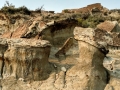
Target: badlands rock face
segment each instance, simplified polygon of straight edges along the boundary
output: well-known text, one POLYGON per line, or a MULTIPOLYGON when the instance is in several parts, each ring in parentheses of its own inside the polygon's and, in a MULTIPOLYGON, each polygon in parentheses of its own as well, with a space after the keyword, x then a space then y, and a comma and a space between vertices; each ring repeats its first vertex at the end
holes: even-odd
MULTIPOLYGON (((47 79, 53 68, 53 67, 48 61, 49 56, 50 52, 51 44, 50 45, 49 41, 44 40, 26 39, 12 39, 14 38, 8 39, 0 38, 1 42, 0 43, 1 47, 0 54, 0 74, 1 82, 2 82, 0 86, 1 86, 3 90, 8 90, 10 84, 7 87, 6 82, 7 80, 7 83, 14 82, 15 84, 16 80, 19 80, 23 82, 26 81, 38 81, 47 79), (10 79, 11 81, 9 81, 10 79)), ((14 86, 11 90, 15 89, 16 90, 14 86)), ((20 88, 19 90, 21 90, 20 88)))
POLYGON ((11 40, 7 40, 8 46, 8 48, 4 54, 5 64, 5 76, 13 76, 17 78, 22 78, 28 80, 41 80, 46 78, 50 72, 50 66, 48 62, 49 55, 50 51, 50 43, 44 40, 36 40, 32 41, 34 40, 20 39, 9 39, 11 40))
MULTIPOLYGON (((79 55, 80 55, 79 59, 80 65, 78 65, 80 69, 81 68, 78 73, 82 74, 81 82, 85 82, 81 84, 81 90, 83 89, 84 90, 104 90, 105 87, 108 81, 106 80, 108 80, 107 73, 105 69, 102 64, 103 64, 104 57, 105 57, 108 52, 106 52, 107 50, 105 48, 104 44, 100 43, 99 44, 100 40, 99 42, 95 41, 96 33, 95 35, 95 30, 91 28, 84 28, 76 27, 74 30, 75 39, 79 40, 78 41, 79 47, 79 55)), ((102 37, 101 35, 100 39, 102 37)))
POLYGON ((120 62, 119 57, 114 57, 113 52, 118 55, 120 47, 120 36, 119 32, 120 30, 119 25, 120 19, 118 18, 120 15, 118 14, 113 16, 114 12, 104 8, 99 2, 95 4, 89 5, 87 7, 78 9, 72 9, 68 10, 69 12, 57 13, 53 13, 53 11, 46 12, 44 11, 41 12, 33 11, 32 10, 30 15, 18 13, 14 15, 14 14, 0 12, 0 89, 3 90, 119 90, 120 76, 119 69, 120 71, 120 62), (88 28, 82 28, 86 26, 88 28))

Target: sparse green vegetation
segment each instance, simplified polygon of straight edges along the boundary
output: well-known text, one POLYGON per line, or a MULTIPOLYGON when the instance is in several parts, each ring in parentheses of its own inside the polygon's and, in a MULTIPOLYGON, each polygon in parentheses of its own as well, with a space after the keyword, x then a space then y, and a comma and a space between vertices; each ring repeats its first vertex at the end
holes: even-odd
POLYGON ((35 9, 36 12, 40 12, 40 14, 43 9, 43 6, 45 5, 43 5, 39 8, 35 9))
POLYGON ((89 27, 89 23, 88 20, 85 20, 81 18, 77 18, 78 24, 80 26, 84 27, 85 28, 89 27))
POLYGON ((83 19, 82 18, 78 18, 77 21, 78 21, 78 25, 82 26, 83 19))
POLYGON ((27 7, 23 6, 22 6, 18 8, 14 8, 16 7, 12 4, 10 4, 7 0, 6 3, 0 10, 2 12, 8 14, 13 14, 17 13, 30 15, 30 11, 27 7))
POLYGON ((105 18, 103 17, 101 17, 97 15, 92 16, 90 15, 89 17, 85 19, 81 17, 78 18, 77 16, 78 25, 86 28, 88 27, 95 28, 96 26, 97 25, 102 22, 104 22, 105 18))
POLYGON ((89 27, 89 24, 87 20, 84 20, 82 23, 82 27, 86 28, 89 27))
POLYGON ((62 11, 65 13, 70 13, 69 10, 66 9, 62 11))
POLYGON ((85 28, 89 27, 94 28, 95 26, 95 25, 94 21, 89 21, 89 19, 83 20, 85 19, 79 18, 76 20, 78 21, 78 25, 84 27, 85 28))

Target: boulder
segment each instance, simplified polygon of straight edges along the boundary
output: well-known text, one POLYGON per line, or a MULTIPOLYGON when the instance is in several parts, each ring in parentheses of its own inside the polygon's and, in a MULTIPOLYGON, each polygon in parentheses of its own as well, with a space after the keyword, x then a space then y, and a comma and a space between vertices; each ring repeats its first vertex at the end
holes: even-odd
POLYGON ((97 25, 97 28, 103 30, 107 31, 108 32, 120 32, 120 28, 117 21, 104 21, 104 22, 97 25))
POLYGON ((100 48, 99 49, 104 47, 105 48, 107 49, 107 44, 108 44, 112 43, 113 45, 113 39, 110 34, 106 31, 98 29, 86 28, 79 27, 75 27, 74 32, 74 37, 76 40, 83 41, 92 45, 96 47, 96 48, 100 48))
POLYGON ((16 78, 23 78, 25 80, 41 80, 45 79, 49 76, 49 72, 50 73, 52 68, 51 67, 51 66, 48 61, 50 50, 50 46, 51 46, 49 42, 44 40, 40 40, 24 39, 9 39, 7 40, 8 46, 9 47, 4 54, 5 61, 4 78, 7 77, 12 76, 16 78))

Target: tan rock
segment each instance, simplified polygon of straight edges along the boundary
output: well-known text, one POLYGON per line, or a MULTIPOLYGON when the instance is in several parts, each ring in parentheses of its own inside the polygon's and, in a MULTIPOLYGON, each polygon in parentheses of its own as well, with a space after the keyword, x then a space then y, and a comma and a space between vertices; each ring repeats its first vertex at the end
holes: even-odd
POLYGON ((108 32, 103 30, 97 29, 93 30, 95 29, 89 28, 75 27, 74 32, 74 38, 77 40, 86 42, 98 48, 104 47, 107 48, 107 44, 109 43, 113 43, 113 40, 108 32))
POLYGON ((6 39, 0 38, 0 80, 2 77, 3 69, 4 65, 3 67, 4 63, 3 65, 4 59, 4 53, 7 49, 8 47, 6 39))
POLYGON ((28 29, 27 28, 29 27, 28 24, 29 26, 28 21, 26 26, 26 23, 25 23, 21 25, 13 32, 12 37, 13 38, 19 38, 23 36, 27 31, 28 29))
POLYGON ((112 86, 108 84, 107 84, 104 90, 114 90, 112 86))
POLYGON ((108 32, 120 32, 120 28, 117 21, 105 21, 105 22, 98 24, 97 27, 99 29, 104 30, 108 32))
POLYGON ((112 12, 109 16, 116 18, 119 18, 120 16, 118 11, 114 12, 112 12))
MULTIPOLYGON (((79 40, 78 41, 79 47, 79 56, 80 54, 79 60, 80 64, 79 62, 78 65, 72 67, 67 73, 68 76, 78 76, 79 80, 79 85, 80 83, 79 87, 82 88, 79 90, 104 90, 105 86, 106 86, 108 77, 107 78, 107 73, 104 67, 103 66, 103 62, 105 55, 109 52, 105 53, 100 50, 100 48, 106 47, 105 46, 104 44, 100 43, 96 40, 95 39, 96 33, 94 29, 90 28, 85 28, 77 27, 74 29, 74 33, 75 39, 79 40), (73 72, 74 70, 74 74, 73 72)), ((78 80, 75 84, 72 85, 76 85, 77 82, 78 84, 78 80)), ((107 50, 105 48, 103 49, 107 50)), ((99 40, 101 40, 100 38, 99 40)), ((102 40, 101 42, 103 42, 102 40)), ((72 78, 71 79, 72 81, 72 78)))
POLYGON ((28 21, 26 22, 17 28, 13 33, 11 38, 22 38, 20 37, 28 38, 35 37, 38 33, 38 28, 39 30, 38 26, 38 22, 36 21, 28 21))
POLYGON ((64 55, 65 56, 67 51, 73 46, 73 42, 74 38, 70 37, 72 38, 68 38, 63 45, 58 51, 55 55, 57 57, 59 57, 59 55, 64 55))
MULTIPOLYGON (((112 77, 110 77, 110 79, 109 83, 110 89, 104 89, 107 90, 119 90, 120 80, 120 78, 112 77)), ((107 88, 107 87, 106 86, 106 88, 107 88)))
POLYGON ((12 34, 12 32, 6 32, 0 36, 3 38, 11 38, 12 34))
POLYGON ((6 51, 4 55, 5 61, 5 71, 4 76, 13 76, 18 78, 22 78, 26 80, 39 80, 46 79, 49 75, 48 73, 52 72, 51 71, 50 65, 48 61, 48 59, 50 51, 50 46, 51 46, 49 42, 44 40, 34 40, 34 41, 30 39, 9 39, 7 42, 9 47, 6 51))

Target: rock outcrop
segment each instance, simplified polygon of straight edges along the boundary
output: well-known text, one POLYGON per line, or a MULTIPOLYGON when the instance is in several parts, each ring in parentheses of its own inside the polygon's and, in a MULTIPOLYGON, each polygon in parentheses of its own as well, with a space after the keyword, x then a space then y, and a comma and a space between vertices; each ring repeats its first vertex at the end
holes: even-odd
POLYGON ((0 34, 4 34, 6 32, 11 32, 15 31, 18 27, 19 25, 24 24, 22 23, 26 20, 24 15, 23 17, 20 15, 16 15, 18 14, 14 15, 9 15, 11 14, 8 15, 0 12, 0 34))
POLYGON ((70 37, 72 38, 68 38, 64 44, 58 51, 55 55, 55 56, 59 58, 60 55, 62 55, 66 56, 66 52, 72 47, 74 42, 73 43, 74 38, 70 37))
POLYGON ((66 12, 73 13, 84 13, 97 12, 101 12, 102 9, 103 11, 103 6, 99 3, 94 3, 96 4, 92 4, 88 5, 85 7, 77 9, 68 9, 62 11, 64 14, 66 10, 68 11, 66 12))
POLYGON ((12 8, 9 10, 10 7, 7 6, 8 12, 4 13, 4 9, 0 10, 0 89, 5 90, 105 90, 113 90, 111 89, 119 90, 120 76, 120 69, 119 65, 120 63, 119 56, 114 58, 113 57, 110 52, 114 52, 114 54, 120 54, 120 33, 119 21, 120 23, 119 14, 119 10, 115 11, 109 10, 105 8, 99 3, 95 3, 82 8, 76 9, 71 9, 63 10, 63 13, 54 13, 54 11, 42 11, 40 10, 24 12, 26 11, 18 12, 20 8, 14 8, 13 11, 15 14, 11 13, 12 8), (81 28, 85 26, 87 28, 81 28))
POLYGON ((104 30, 108 32, 120 32, 120 26, 119 26, 117 21, 111 21, 113 22, 109 21, 105 21, 105 22, 98 24, 97 27, 99 29, 104 30))
POLYGON ((25 39, 10 39, 4 40, 2 37, 1 40, 1 44, 0 42, 1 47, 0 52, 0 72, 3 77, 4 78, 12 76, 16 78, 16 79, 23 78, 25 80, 42 80, 48 78, 50 71, 51 73, 52 66, 49 64, 48 59, 49 57, 51 44, 47 41, 43 40, 39 40, 25 39))
POLYGON ((119 57, 112 56, 111 58, 111 56, 107 56, 104 60, 103 64, 105 68, 106 68, 109 73, 110 77, 109 83, 106 85, 105 90, 119 90, 120 76, 120 61, 119 57))
POLYGON ((105 87, 108 82, 107 72, 106 71, 102 64, 103 62, 104 57, 105 57, 108 52, 105 51, 108 51, 104 48, 107 47, 103 44, 96 41, 95 40, 95 30, 91 28, 86 28, 76 27, 74 30, 75 39, 78 40, 79 48, 79 56, 80 54, 79 61, 80 63, 76 66, 72 67, 71 70, 68 75, 71 75, 72 74, 72 70, 75 70, 76 72, 75 74, 79 76, 78 77, 80 77, 79 82, 80 90, 104 90, 105 87), (107 53, 104 53, 105 52, 107 53), (77 71, 76 70, 77 68, 77 71), (79 75, 78 74, 79 72, 79 75))
POLYGON ((8 47, 8 45, 6 39, 0 38, 0 79, 2 79, 3 75, 2 77, 3 72, 4 60, 4 54, 8 47))

